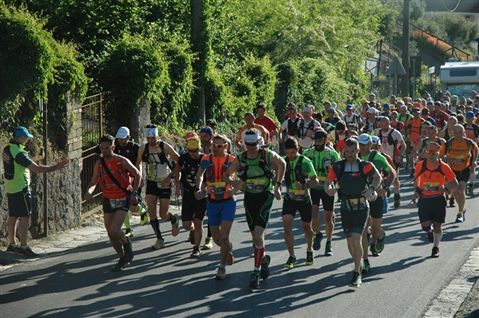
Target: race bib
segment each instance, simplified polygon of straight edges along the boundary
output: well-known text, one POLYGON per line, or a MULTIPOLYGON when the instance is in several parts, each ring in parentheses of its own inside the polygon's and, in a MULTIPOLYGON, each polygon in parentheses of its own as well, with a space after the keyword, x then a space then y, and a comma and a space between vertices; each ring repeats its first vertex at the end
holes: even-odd
POLYGON ((246 188, 249 190, 261 192, 265 190, 266 186, 265 180, 251 179, 247 179, 246 182, 246 188))
POLYGON ((458 160, 460 164, 462 164, 466 161, 465 160, 463 156, 453 156, 450 158, 458 160))
POLYGON ((427 192, 438 192, 439 190, 439 183, 437 182, 424 182, 424 191, 427 192))
POLYGON ((307 199, 307 194, 306 190, 302 190, 288 189, 287 192, 288 197, 293 200, 303 200, 307 199))
POLYGON ((214 194, 223 193, 226 191, 226 183, 224 182, 209 182, 208 184, 210 193, 214 194))
POLYGON ((326 181, 326 177, 325 176, 323 177, 318 177, 318 181, 319 181, 318 185, 320 186, 324 186, 324 182, 326 181))
POLYGON ((365 198, 355 198, 351 199, 346 199, 346 206, 348 210, 362 210, 367 208, 366 202, 365 198))
POLYGON ((127 203, 127 198, 125 197, 126 198, 116 199, 110 199, 110 206, 112 209, 116 209, 124 207, 126 207, 127 203))

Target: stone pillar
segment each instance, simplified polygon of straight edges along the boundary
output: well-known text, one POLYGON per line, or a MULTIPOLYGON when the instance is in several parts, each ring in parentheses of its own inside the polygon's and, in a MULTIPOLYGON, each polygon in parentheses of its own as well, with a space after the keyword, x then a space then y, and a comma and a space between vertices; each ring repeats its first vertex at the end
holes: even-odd
POLYGON ((130 120, 129 129, 130 127, 130 134, 136 143, 143 144, 146 142, 145 130, 145 126, 151 123, 150 112, 150 103, 148 100, 142 99, 134 114, 130 120))

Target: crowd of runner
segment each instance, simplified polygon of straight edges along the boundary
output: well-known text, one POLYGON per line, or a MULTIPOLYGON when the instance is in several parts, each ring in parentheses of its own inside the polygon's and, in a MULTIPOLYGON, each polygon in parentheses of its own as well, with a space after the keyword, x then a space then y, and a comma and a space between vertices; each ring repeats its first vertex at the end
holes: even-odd
MULTIPOLYGON (((226 266, 234 263, 234 249, 229 237, 235 218, 237 191, 244 191, 244 210, 253 245, 253 267, 248 287, 257 289, 261 280, 268 279, 271 256, 266 254, 265 234, 274 200, 282 200, 282 219, 285 244, 289 254, 283 266, 291 270, 299 261, 294 248, 293 223, 298 211, 306 243, 304 265, 314 265, 315 252, 320 250, 325 237, 324 256, 333 256, 332 234, 335 228, 335 197, 340 203, 341 224, 354 265, 350 287, 360 287, 362 275, 369 273, 371 266, 368 256, 378 256, 383 252, 386 233, 382 227, 382 218, 389 208, 388 197, 393 196, 393 208, 401 207, 399 169, 410 169, 409 177, 414 183, 413 202, 417 202, 420 225, 433 247, 431 257, 438 257, 447 204, 457 207, 456 222, 461 223, 466 221, 466 194, 473 195, 479 136, 479 96, 472 91, 470 98, 451 96, 447 91, 441 99, 434 101, 427 92, 419 99, 390 97, 389 103, 381 105, 373 93, 357 107, 347 104, 343 114, 335 103, 325 102, 324 109, 317 113, 312 105, 301 106, 301 114, 295 104, 290 103, 281 126, 265 114, 267 105, 261 103, 256 106, 256 117, 251 111, 244 115, 245 125, 239 129, 233 141, 216 131, 216 123, 210 119, 199 132, 188 132, 185 137, 186 150, 178 153, 174 146, 160 140, 156 125, 145 126, 146 143, 140 145, 133 142, 128 127, 120 127, 115 136, 105 135, 99 141, 100 158, 96 163, 84 200, 89 200, 98 184, 102 190, 105 225, 111 243, 120 258, 112 270, 119 271, 128 266, 134 257, 129 210, 140 214, 140 225, 150 224, 155 237, 151 249, 158 250, 165 247, 158 217, 171 223, 171 236, 179 235, 181 225, 189 234, 189 240, 193 246, 190 258, 196 258, 216 244, 220 250, 220 259, 215 278, 223 281, 226 277, 226 266), (174 215, 168 210, 173 191, 182 198, 181 215, 174 215), (281 146, 284 157, 273 150, 276 140, 281 146), (320 208, 323 208, 324 235, 321 230, 320 208), (208 220, 207 235, 203 232, 205 216, 208 220), (145 193, 143 203, 141 192, 144 187, 145 193)), ((28 169, 38 172, 48 172, 68 166, 68 160, 53 166, 37 166, 22 149, 27 139, 32 137, 25 127, 18 127, 3 154, 9 209, 9 244, 7 251, 21 253, 28 257, 39 257, 26 245, 27 226, 31 210, 28 183, 28 169), (17 218, 20 222, 19 231, 20 245, 16 244, 15 233, 17 218)))

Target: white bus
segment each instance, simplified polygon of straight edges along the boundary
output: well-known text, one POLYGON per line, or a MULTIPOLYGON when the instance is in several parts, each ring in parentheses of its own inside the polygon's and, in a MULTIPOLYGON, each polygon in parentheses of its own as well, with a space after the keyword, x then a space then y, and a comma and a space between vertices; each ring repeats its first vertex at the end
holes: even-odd
POLYGON ((452 95, 463 96, 469 99, 471 91, 479 92, 479 61, 474 61, 472 62, 449 62, 441 66, 440 71, 440 79, 442 86, 442 91, 448 90, 452 95))

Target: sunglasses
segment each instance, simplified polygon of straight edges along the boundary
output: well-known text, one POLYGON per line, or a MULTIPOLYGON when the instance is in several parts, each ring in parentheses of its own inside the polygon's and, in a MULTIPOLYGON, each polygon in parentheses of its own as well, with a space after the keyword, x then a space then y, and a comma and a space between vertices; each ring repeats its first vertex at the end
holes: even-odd
POLYGON ((429 155, 433 155, 435 156, 439 155, 439 152, 434 152, 430 151, 426 153, 429 155))
POLYGON ((214 143, 212 144, 214 148, 216 148, 220 149, 226 147, 226 144, 218 144, 214 143))
POLYGON ((193 153, 195 153, 199 151, 199 149, 188 149, 188 152, 193 153))
POLYGON ((246 143, 245 141, 245 145, 251 147, 253 147, 257 145, 257 143, 246 143))

